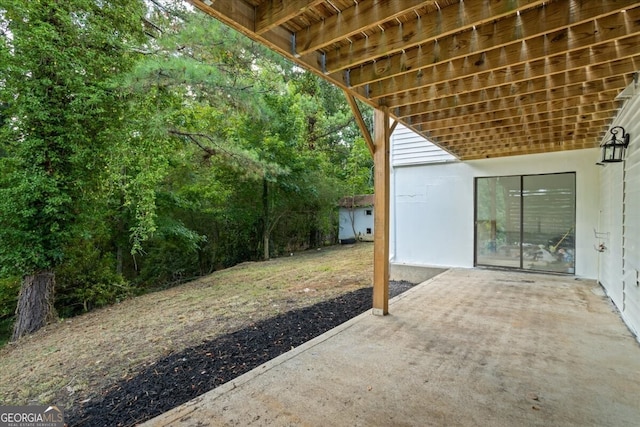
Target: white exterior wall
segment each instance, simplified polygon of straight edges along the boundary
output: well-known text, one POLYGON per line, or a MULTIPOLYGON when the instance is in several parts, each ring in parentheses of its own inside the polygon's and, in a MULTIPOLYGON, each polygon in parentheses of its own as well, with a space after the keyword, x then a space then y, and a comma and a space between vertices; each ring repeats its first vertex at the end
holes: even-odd
POLYGON ((598 254, 599 268, 598 279, 616 306, 621 307, 623 302, 622 282, 623 244, 622 240, 623 200, 623 184, 624 170, 622 165, 611 165, 601 168, 600 217, 599 225, 596 232, 598 238, 597 246, 603 245, 604 251, 598 254))
POLYGON ((611 126, 621 125, 631 135, 625 162, 609 164, 601 169, 601 198, 603 202, 601 208, 601 227, 605 237, 603 241, 607 249, 599 254, 600 272, 599 280, 612 300, 620 311, 625 322, 636 335, 640 334, 640 194, 640 91, 631 87, 626 90, 631 96, 611 126))
POLYGON ((392 162, 393 166, 420 164, 435 162, 455 161, 455 157, 399 123, 391 136, 392 158, 392 162))
POLYGON ((594 248, 596 241, 593 230, 598 227, 599 209, 599 166, 594 165, 598 161, 599 149, 589 149, 463 162, 426 164, 411 166, 393 166, 391 178, 391 262, 395 264, 441 267, 474 267, 474 178, 479 177, 576 172, 576 276, 596 279, 598 272, 598 255, 594 248))
POLYGON ((353 210, 354 222, 352 227, 349 209, 340 207, 339 211, 339 240, 354 238, 358 238, 360 240, 373 241, 374 220, 373 211, 374 207, 358 207, 353 210), (366 214, 367 211, 371 211, 371 215, 366 214), (367 233, 367 229, 371 229, 371 233, 367 233), (356 236, 354 236, 354 227, 356 232, 356 236))

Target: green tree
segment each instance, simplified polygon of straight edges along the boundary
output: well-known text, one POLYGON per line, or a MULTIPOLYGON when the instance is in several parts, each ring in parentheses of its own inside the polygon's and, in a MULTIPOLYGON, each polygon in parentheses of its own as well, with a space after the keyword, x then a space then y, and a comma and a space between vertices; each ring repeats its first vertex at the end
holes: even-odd
MULTIPOLYGON (((4 30, 0 72, 0 114, 4 123, 0 145, 0 209, 0 263, 7 285, 16 274, 24 277, 20 302, 36 277, 50 292, 56 279, 56 307, 63 316, 71 315, 116 301, 129 295, 180 281, 246 260, 263 258, 332 241, 336 228, 335 205, 338 198, 368 184, 371 160, 362 142, 355 142, 358 131, 342 92, 223 25, 176 2, 133 4, 124 1, 74 0, 61 5, 10 1, 0 16, 0 30, 4 30)), ((5 286, 7 298, 0 298, 0 305, 10 305, 15 287, 5 286)), ((43 293, 41 312, 50 309, 51 294, 43 293)))
MULTIPOLYGON (((268 242, 273 240, 288 251, 307 246, 315 246, 321 243, 321 236, 331 232, 334 227, 335 205, 343 191, 343 185, 335 175, 335 162, 343 163, 338 156, 348 152, 348 147, 341 135, 354 123, 351 117, 345 116, 335 102, 326 108, 322 106, 328 99, 321 90, 317 78, 306 72, 291 80, 283 82, 286 89, 279 94, 267 96, 265 100, 269 113, 267 123, 262 124, 263 128, 269 129, 271 138, 260 143, 262 155, 274 157, 280 163, 287 166, 289 173, 263 185, 263 220, 265 224, 263 239, 264 258, 268 258, 268 242), (285 226, 274 235, 281 223, 285 226)), ((339 98, 344 106, 344 98, 339 98)))
POLYGON ((110 131, 121 116, 124 107, 111 83, 113 76, 126 72, 133 64, 136 56, 131 48, 141 40, 144 5, 141 1, 123 0, 70 0, 62 2, 7 0, 3 2, 3 14, 8 30, 4 35, 1 99, 11 101, 4 115, 10 118, 2 128, 2 141, 7 155, 0 166, 9 173, 3 174, 0 186, 0 265, 4 274, 18 274, 23 277, 20 293, 13 339, 35 331, 54 318, 53 301, 56 269, 64 259, 64 248, 80 232, 76 227, 77 217, 82 214, 83 201, 93 190, 104 164, 104 149, 109 143, 110 131))
POLYGON ((252 99, 259 95, 255 80, 254 64, 263 57, 264 49, 234 31, 207 17, 180 9, 159 8, 150 12, 145 19, 152 38, 139 51, 143 57, 129 73, 122 75, 118 91, 132 107, 117 129, 112 128, 114 142, 109 149, 109 165, 113 214, 111 218, 117 249, 117 264, 121 266, 125 245, 137 256, 134 269, 141 274, 136 278, 139 282, 178 281, 197 271, 210 271, 212 265, 245 260, 246 256, 224 254, 238 251, 239 246, 249 246, 249 239, 238 240, 245 232, 232 233, 238 241, 221 251, 215 246, 228 244, 232 239, 221 236, 220 229, 230 230, 230 222, 239 232, 241 219, 252 223, 251 217, 229 213, 235 209, 225 201, 233 191, 252 179, 260 179, 267 174, 275 176, 284 171, 279 166, 259 158, 258 154, 238 138, 237 127, 245 123, 245 118, 261 114, 252 99), (193 258, 209 260, 210 264, 193 262, 193 258))

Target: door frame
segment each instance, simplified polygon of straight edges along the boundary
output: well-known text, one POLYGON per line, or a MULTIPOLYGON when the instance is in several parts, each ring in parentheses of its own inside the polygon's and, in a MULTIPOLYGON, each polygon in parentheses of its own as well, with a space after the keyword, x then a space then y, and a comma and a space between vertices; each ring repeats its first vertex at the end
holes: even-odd
POLYGON ((536 174, 520 174, 481 176, 474 177, 474 190, 473 197, 474 219, 473 259, 474 267, 493 268, 506 269, 520 271, 559 274, 575 275, 577 258, 576 254, 577 246, 576 241, 577 235, 576 231, 577 211, 577 174, 574 170, 564 172, 555 172, 536 174), (524 218, 525 214, 524 207, 524 183, 525 177, 532 177, 558 175, 566 175, 571 173, 574 177, 573 188, 573 219, 572 217, 574 242, 573 249, 573 272, 565 272, 549 270, 528 269, 524 268, 524 248, 523 244, 525 227, 524 226, 524 218), (478 263, 478 183, 480 179, 503 178, 512 178, 519 177, 520 181, 520 193, 519 232, 520 236, 519 249, 519 267, 501 266, 478 263))

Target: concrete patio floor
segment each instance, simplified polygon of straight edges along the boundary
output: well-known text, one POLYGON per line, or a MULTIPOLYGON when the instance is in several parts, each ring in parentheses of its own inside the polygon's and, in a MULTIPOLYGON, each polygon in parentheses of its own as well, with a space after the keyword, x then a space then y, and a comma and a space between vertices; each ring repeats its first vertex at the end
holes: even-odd
POLYGON ((368 312, 212 391, 148 422, 144 426, 431 426, 640 426, 640 346, 596 282, 572 277, 483 270, 453 269, 430 279, 391 301, 389 316, 377 317, 368 312))

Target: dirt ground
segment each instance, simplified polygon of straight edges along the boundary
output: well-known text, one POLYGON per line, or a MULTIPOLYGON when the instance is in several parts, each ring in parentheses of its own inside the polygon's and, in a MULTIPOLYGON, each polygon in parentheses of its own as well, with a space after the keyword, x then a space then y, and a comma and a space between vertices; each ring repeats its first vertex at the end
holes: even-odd
POLYGON ((32 403, 57 404, 65 408, 85 406, 115 383, 133 378, 146 367, 158 360, 289 311, 310 306, 372 285, 373 243, 360 243, 297 253, 292 256, 264 262, 245 263, 175 288, 127 300, 119 304, 78 317, 61 320, 31 336, 0 349, 0 404, 16 405, 32 403))

